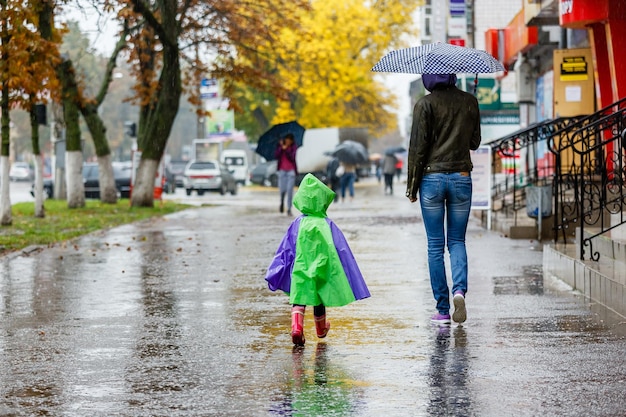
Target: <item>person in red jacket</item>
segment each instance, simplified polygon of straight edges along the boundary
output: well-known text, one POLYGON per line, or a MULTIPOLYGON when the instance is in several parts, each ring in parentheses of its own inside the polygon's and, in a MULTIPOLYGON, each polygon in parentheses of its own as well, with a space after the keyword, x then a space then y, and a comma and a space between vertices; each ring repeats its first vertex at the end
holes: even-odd
POLYGON ((285 197, 287 197, 287 215, 292 216, 291 210, 293 197, 293 192, 297 171, 296 156, 297 148, 293 134, 287 133, 280 141, 275 153, 277 164, 278 185, 280 194, 280 205, 279 210, 282 214, 285 210, 285 197))

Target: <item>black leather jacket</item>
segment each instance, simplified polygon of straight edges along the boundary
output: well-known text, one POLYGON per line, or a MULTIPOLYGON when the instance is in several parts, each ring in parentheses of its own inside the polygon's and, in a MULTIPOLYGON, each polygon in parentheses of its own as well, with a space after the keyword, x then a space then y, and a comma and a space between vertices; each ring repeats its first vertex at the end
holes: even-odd
POLYGON ((414 109, 408 156, 407 177, 407 197, 412 198, 416 197, 423 175, 438 172, 469 172, 473 168, 470 156, 470 150, 475 150, 479 147, 481 140, 479 107, 477 99, 473 95, 458 89, 454 86, 436 87, 432 93, 421 98, 415 105, 414 109))

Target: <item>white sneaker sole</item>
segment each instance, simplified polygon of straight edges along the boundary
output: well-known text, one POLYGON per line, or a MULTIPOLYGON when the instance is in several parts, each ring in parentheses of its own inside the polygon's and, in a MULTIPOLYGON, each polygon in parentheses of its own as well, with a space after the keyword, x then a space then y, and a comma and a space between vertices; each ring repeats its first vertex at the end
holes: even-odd
POLYGON ((458 294, 453 297, 453 302, 455 310, 452 316, 453 321, 458 323, 462 323, 466 321, 467 316, 466 311, 465 300, 464 296, 458 294))

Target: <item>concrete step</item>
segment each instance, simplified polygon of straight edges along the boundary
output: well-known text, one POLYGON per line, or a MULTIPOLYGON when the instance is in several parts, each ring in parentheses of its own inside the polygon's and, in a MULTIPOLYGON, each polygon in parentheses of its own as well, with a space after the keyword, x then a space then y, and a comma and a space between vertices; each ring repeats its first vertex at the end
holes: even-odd
MULTIPOLYGON (((614 311, 626 318, 626 258, 617 259, 609 256, 600 256, 597 261, 587 260, 580 260, 577 254, 579 249, 573 244, 552 244, 544 245, 543 256, 543 270, 545 274, 559 279, 578 291, 593 302, 598 303, 614 311)), ((603 242, 603 251, 613 246, 607 242, 603 242)))
MULTIPOLYGON (((608 258, 623 262, 626 262, 626 239, 624 239, 623 231, 612 230, 591 239, 592 244, 591 249, 594 253, 598 253, 601 258, 608 258)), ((592 228, 590 229, 585 229, 584 232, 585 238, 599 233, 599 229, 592 228)))

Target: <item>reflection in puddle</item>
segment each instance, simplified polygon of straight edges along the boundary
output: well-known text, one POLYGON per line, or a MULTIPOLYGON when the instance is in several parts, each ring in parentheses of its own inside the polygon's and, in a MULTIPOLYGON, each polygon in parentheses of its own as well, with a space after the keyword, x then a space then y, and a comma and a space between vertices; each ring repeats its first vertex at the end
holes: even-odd
POLYGON ((345 416, 353 413, 358 403, 357 398, 356 385, 338 365, 334 363, 330 354, 331 350, 326 343, 321 342, 316 345, 314 357, 312 360, 306 356, 307 347, 293 347, 291 376, 283 383, 279 397, 275 399, 269 410, 271 415, 288 416, 345 416))
POLYGON ((470 408, 471 402, 467 384, 469 369, 467 346, 467 335, 464 327, 458 326, 453 329, 449 326, 435 326, 435 336, 433 340, 433 350, 431 355, 428 380, 429 390, 428 416, 466 416, 473 415, 470 408))

